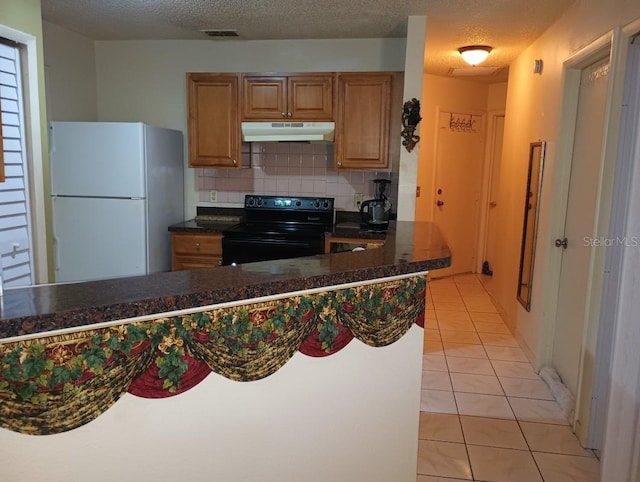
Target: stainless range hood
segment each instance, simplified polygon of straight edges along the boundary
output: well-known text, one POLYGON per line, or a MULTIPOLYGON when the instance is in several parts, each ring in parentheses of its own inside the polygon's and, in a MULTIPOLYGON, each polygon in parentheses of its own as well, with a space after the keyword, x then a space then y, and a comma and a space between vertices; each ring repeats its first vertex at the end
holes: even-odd
POLYGON ((242 122, 242 137, 245 142, 270 142, 288 141, 293 142, 297 141, 302 142, 314 141, 321 142, 333 142, 334 138, 335 122, 276 122, 242 122))

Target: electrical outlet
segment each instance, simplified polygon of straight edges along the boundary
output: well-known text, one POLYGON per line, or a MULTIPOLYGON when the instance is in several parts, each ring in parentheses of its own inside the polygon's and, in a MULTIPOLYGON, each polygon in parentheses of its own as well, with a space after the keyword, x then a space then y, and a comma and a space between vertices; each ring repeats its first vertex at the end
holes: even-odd
POLYGON ((363 193, 355 193, 354 198, 354 202, 355 208, 359 210, 361 205, 363 201, 363 193))
POLYGON ((210 193, 210 202, 216 202, 217 200, 217 191, 213 190, 211 190, 210 193))

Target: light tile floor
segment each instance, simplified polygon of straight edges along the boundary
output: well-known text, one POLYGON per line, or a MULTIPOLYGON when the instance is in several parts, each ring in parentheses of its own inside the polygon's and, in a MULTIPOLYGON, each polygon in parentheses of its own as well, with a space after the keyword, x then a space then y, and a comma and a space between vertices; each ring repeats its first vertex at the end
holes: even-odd
POLYGON ((581 447, 544 381, 534 371, 525 354, 492 303, 478 276, 469 274, 429 281, 424 337, 424 346, 417 482, 448 482, 463 480, 495 482, 598 482, 600 463, 592 451, 581 447))

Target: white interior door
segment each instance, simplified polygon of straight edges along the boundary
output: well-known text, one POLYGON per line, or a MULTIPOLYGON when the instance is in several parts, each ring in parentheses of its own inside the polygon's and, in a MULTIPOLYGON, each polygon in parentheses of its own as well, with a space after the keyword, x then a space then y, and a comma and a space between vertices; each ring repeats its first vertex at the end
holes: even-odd
POLYGON ((434 221, 439 227, 452 253, 451 266, 437 271, 437 277, 475 271, 478 234, 479 202, 481 190, 484 148, 484 138, 483 115, 461 114, 441 111, 439 115, 436 155, 436 171, 434 221))
POLYGON ((597 248, 592 241, 595 227, 597 195, 599 191, 604 127, 609 71, 609 57, 596 62, 582 70, 578 106, 564 236, 567 241, 562 258, 558 304, 557 308, 553 352, 553 363, 564 383, 573 394, 577 393, 586 317, 587 298, 592 252, 597 248))
POLYGON ((489 269, 492 271, 497 257, 497 242, 499 235, 496 215, 497 201, 500 177, 505 115, 494 116, 493 135, 491 150, 489 159, 491 164, 489 179, 489 194, 487 212, 486 240, 484 261, 487 261, 489 269))

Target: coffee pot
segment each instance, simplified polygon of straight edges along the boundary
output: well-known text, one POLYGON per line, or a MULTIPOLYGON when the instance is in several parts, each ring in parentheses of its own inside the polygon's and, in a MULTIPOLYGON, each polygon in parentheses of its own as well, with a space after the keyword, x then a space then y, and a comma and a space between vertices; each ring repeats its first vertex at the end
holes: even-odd
POLYGON ((392 204, 387 198, 385 192, 388 185, 391 181, 387 179, 376 179, 374 182, 376 186, 376 195, 375 199, 367 200, 362 203, 360 207, 361 221, 361 226, 363 229, 384 230, 388 228, 390 217, 392 204))

